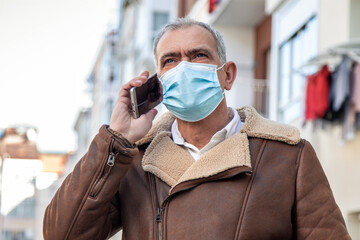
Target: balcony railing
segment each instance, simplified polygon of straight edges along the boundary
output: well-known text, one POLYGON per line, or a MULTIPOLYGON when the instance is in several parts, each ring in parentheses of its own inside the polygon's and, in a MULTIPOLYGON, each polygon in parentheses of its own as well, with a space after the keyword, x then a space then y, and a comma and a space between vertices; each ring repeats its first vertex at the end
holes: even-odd
POLYGON ((262 115, 265 117, 268 117, 269 112, 269 97, 268 80, 266 79, 254 79, 254 83, 253 81, 254 87, 254 106, 257 111, 262 115))

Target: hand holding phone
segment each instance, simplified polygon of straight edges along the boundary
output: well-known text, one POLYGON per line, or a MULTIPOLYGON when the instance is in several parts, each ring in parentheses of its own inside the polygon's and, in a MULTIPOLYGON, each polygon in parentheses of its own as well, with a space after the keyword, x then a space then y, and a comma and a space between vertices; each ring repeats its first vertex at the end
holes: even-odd
POLYGON ((147 112, 155 107, 161 103, 163 96, 161 83, 156 73, 149 77, 146 83, 139 87, 134 87, 130 89, 131 102, 133 114, 133 116, 135 119, 140 117, 143 114, 147 112))
POLYGON ((156 109, 151 109, 145 114, 141 117, 137 119, 134 118, 131 109, 132 109, 131 102, 130 89, 136 87, 140 87, 146 83, 149 75, 148 71, 144 71, 138 76, 134 78, 122 86, 119 92, 118 98, 114 105, 110 121, 110 128, 115 131, 119 133, 131 143, 134 143, 146 135, 152 126, 152 122, 157 113, 156 109))

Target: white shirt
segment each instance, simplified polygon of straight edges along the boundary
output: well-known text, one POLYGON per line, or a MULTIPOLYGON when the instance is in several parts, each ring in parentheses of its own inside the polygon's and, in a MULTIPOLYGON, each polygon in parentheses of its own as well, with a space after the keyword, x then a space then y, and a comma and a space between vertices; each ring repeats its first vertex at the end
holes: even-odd
POLYGON ((191 144, 185 141, 178 129, 178 125, 176 119, 172 125, 171 130, 173 140, 175 144, 182 146, 189 152, 196 162, 201 156, 221 142, 226 139, 229 138, 239 131, 243 123, 241 122, 240 117, 236 110, 234 108, 230 108, 233 112, 233 117, 231 121, 222 129, 215 133, 212 137, 209 143, 206 145, 200 150, 198 148, 191 144))

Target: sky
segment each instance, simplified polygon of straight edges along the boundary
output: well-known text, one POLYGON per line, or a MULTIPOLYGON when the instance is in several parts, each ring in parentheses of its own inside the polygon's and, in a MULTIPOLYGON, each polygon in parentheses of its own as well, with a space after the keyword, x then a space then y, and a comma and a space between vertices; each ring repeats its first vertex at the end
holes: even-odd
POLYGON ((43 152, 62 152, 76 150, 76 138, 73 128, 77 114, 86 101, 86 80, 90 73, 104 37, 107 31, 114 27, 117 22, 118 0, 0 0, 0 128, 22 124, 35 126, 38 131, 38 149, 43 152))

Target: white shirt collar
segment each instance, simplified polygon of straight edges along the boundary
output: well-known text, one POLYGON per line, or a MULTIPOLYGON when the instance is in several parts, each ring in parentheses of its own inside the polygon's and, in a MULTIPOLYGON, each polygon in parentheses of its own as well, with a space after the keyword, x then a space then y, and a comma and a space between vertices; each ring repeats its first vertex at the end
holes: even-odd
POLYGON ((201 156, 221 142, 226 139, 229 138, 239 131, 243 123, 241 122, 240 117, 236 110, 234 108, 230 108, 228 109, 233 111, 233 117, 231 121, 222 129, 215 133, 212 137, 209 143, 206 145, 200 150, 193 145, 185 141, 178 129, 178 125, 176 119, 172 125, 171 130, 173 140, 175 144, 183 146, 185 149, 189 151, 189 152, 195 160, 195 161, 199 159, 201 156))

